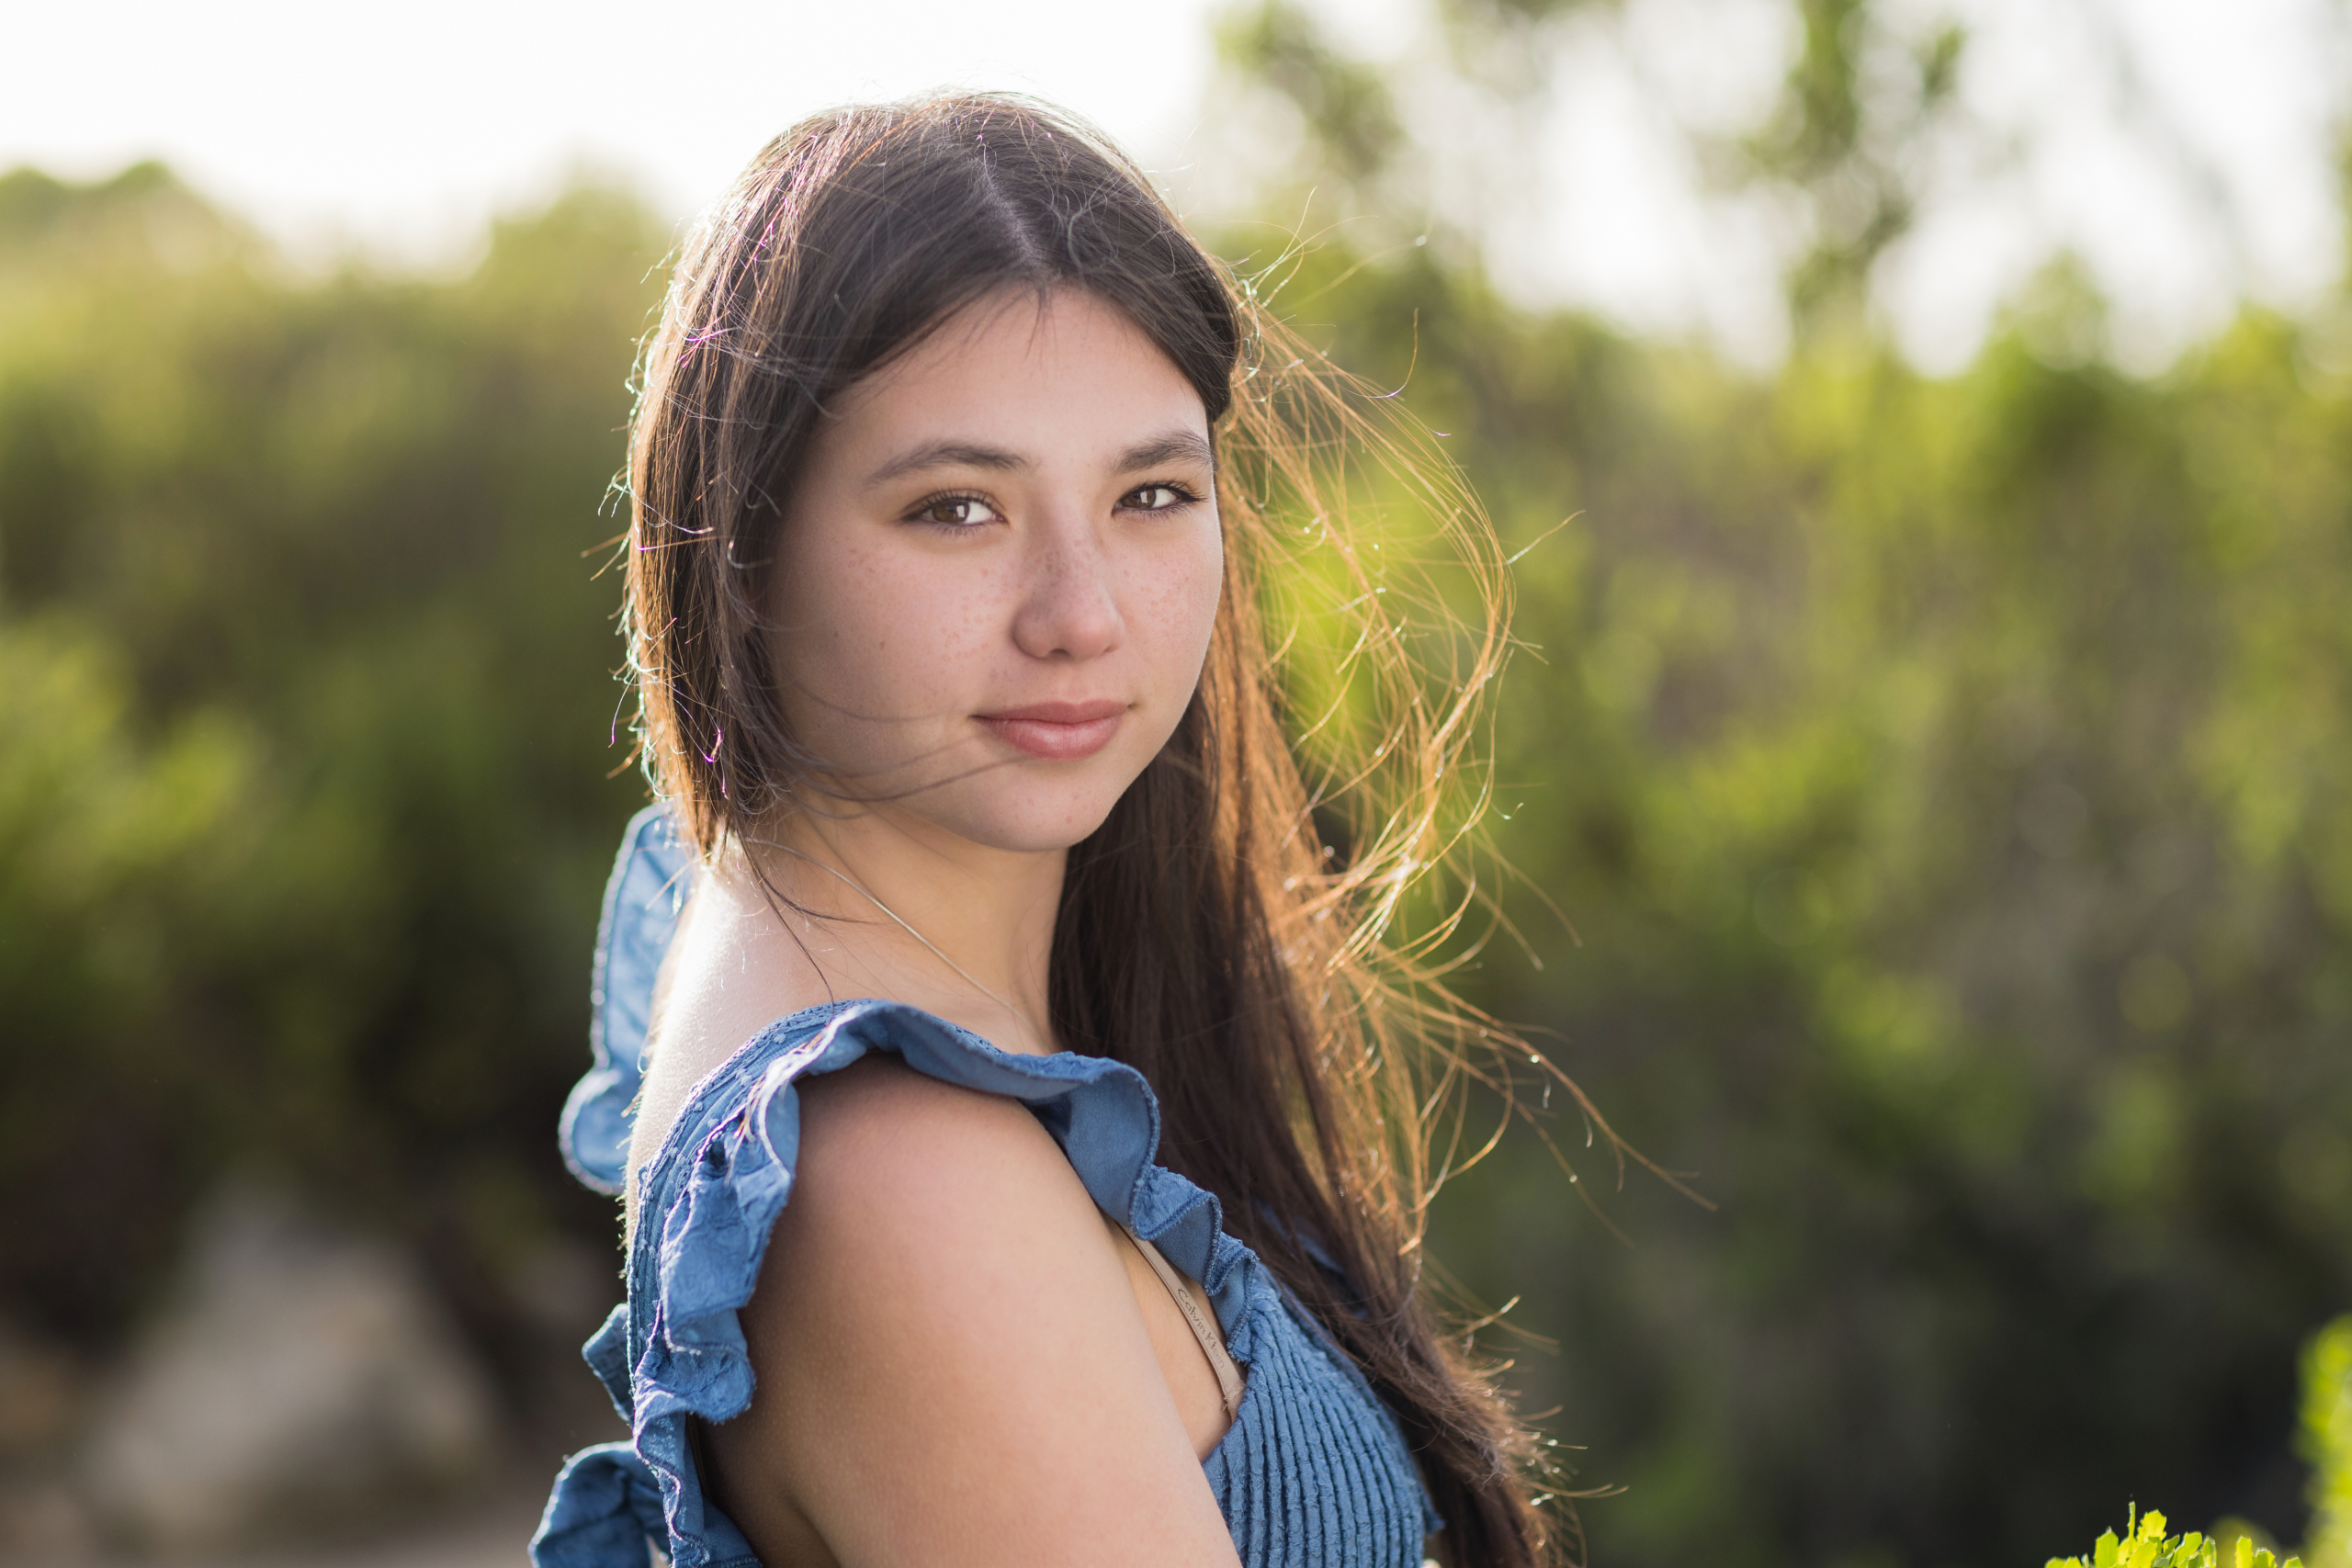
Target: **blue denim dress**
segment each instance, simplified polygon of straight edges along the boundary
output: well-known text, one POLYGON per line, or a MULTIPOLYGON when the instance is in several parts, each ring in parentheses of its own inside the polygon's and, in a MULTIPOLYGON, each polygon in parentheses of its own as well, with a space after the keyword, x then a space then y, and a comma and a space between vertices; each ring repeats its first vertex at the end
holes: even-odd
MULTIPOLYGON (((628 1298, 586 1346, 586 1357, 632 1429, 632 1439, 587 1449, 565 1463, 530 1548, 537 1568, 648 1568, 650 1544, 662 1543, 676 1568, 756 1568, 749 1541, 701 1490, 686 1420, 725 1421, 748 1407, 755 1382, 736 1314, 750 1300, 769 1235, 792 1187, 799 1129, 797 1083, 881 1050, 941 1080, 1023 1100, 1056 1138, 1100 1209, 1146 1239, 1204 1287, 1247 1385, 1231 1428, 1203 1463, 1242 1562, 1251 1568, 1409 1568, 1421 1562, 1424 1535, 1440 1528, 1396 1421, 1355 1368, 1247 1247, 1223 1232, 1217 1199, 1155 1162, 1159 1114, 1152 1089, 1134 1068, 1099 1057, 1005 1054, 968 1032, 906 1005, 861 999, 812 1008, 771 1024, 696 1086, 658 1156, 640 1171, 639 1221, 628 1265, 628 1298)), ((659 807, 632 821, 607 889, 596 959, 593 1068, 571 1095, 561 1122, 561 1145, 574 1174, 601 1191, 619 1190, 656 971, 675 927, 692 863, 659 807)))

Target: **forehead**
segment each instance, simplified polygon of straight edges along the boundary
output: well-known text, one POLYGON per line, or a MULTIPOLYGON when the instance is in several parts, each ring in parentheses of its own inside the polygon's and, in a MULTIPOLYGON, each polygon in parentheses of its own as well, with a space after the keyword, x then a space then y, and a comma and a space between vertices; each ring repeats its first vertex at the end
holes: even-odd
POLYGON ((1206 431, 1206 415, 1199 396, 1173 362, 1124 311, 1084 290, 1064 288, 1049 291, 1009 290, 990 295, 955 313, 902 355, 854 386, 836 405, 831 436, 859 446, 947 434, 1008 439, 1023 432, 1059 443, 1096 433, 1110 442, 1132 438, 1138 424, 1206 431))

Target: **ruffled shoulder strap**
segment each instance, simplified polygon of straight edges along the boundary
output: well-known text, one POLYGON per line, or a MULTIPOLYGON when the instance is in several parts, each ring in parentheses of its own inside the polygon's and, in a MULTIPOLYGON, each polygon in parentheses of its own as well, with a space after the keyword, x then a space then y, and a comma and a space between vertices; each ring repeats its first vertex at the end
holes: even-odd
POLYGON ((667 1530, 660 1491, 651 1473, 628 1443, 615 1442, 594 1446, 571 1457, 562 1469, 527 1550, 534 1568, 652 1568, 651 1540, 666 1538, 667 1530))
POLYGON ((571 1091, 560 1119, 558 1140, 567 1166, 578 1179, 594 1190, 614 1195, 621 1191, 635 1103, 641 1085, 641 1059, 650 1022, 654 986, 691 886, 695 857, 668 807, 658 803, 639 812, 628 826, 604 896, 592 982, 591 1068, 571 1091))
POLYGON ((752 1297, 771 1232, 795 1181, 800 1127, 798 1080, 846 1066, 872 1051, 888 1052, 931 1077, 1023 1101, 1061 1145, 1095 1203, 1203 1284, 1237 1361, 1252 1360, 1252 1291, 1265 1289, 1255 1257, 1223 1231, 1215 1196, 1154 1163, 1160 1126, 1157 1101, 1142 1076, 1122 1063, 1069 1053, 1043 1057, 1011 1054, 933 1014, 901 1004, 863 999, 812 1008, 775 1023, 696 1085, 657 1155, 640 1171, 639 1221, 629 1259, 630 1302, 589 1348, 590 1358, 613 1388, 632 1424, 639 1453, 661 1492, 677 1568, 729 1563, 741 1540, 730 1523, 708 1506, 695 1479, 685 1418, 725 1422, 749 1406, 755 1382, 738 1314, 752 1297))

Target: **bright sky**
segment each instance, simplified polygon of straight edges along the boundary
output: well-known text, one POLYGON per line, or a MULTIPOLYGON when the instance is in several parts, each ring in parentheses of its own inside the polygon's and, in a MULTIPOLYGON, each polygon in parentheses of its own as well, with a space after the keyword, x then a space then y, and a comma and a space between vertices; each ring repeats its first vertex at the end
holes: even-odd
MULTIPOLYGON (((2111 338, 2123 364, 2155 369, 2247 295, 2301 310, 2345 276, 2344 238, 2330 155, 2339 118, 2352 108, 2352 14, 2337 0, 1882 0, 1891 14, 1930 21, 1957 17, 1970 31, 1958 92, 1980 148, 2007 141, 2031 151, 2006 166, 1993 159, 1938 161, 1928 222, 1883 265, 1880 289, 1906 349, 1930 367, 1954 368, 1974 351, 2001 300, 2062 243, 2083 254, 2115 307, 2111 338)), ((1591 25, 1567 42, 1543 142, 1544 193, 1498 248, 1498 265, 1521 292, 1596 301, 1637 327, 1675 332, 1698 322, 1750 358, 1770 358, 1782 335, 1775 263, 1786 227, 1755 202, 1708 200, 1681 124, 1733 133, 1767 112, 1797 39, 1781 0, 1625 0, 1623 26, 1591 25)))
MULTIPOLYGON (((591 0, 403 0, 399 6, 273 0, 0 0, 0 45, 13 66, 0 101, 0 166, 30 162, 69 177, 96 177, 141 156, 163 156, 200 188, 311 255, 354 242, 420 265, 461 258, 489 212, 540 199, 582 162, 621 174, 681 217, 717 194, 763 139, 818 106, 945 85, 1023 87, 1101 122, 1182 190, 1207 109, 1213 0, 990 0, 986 6, 932 0, 671 0, 658 6, 591 0)), ((1955 197, 1883 278, 1903 341, 1931 366, 1964 360, 2005 293, 2059 240, 2085 253, 2115 300, 2123 357, 2154 366, 2248 292, 2292 306, 2310 301, 2342 274, 2342 239, 2324 154, 2352 69, 2336 0, 1885 0, 1899 13, 1957 12, 1975 33, 1962 89, 1971 114, 2041 149, 2018 167, 1947 171, 1955 197)), ((1584 302, 1642 330, 1709 333, 1751 358, 1768 359, 1779 343, 1775 276, 1787 224, 1758 206, 1707 198, 1678 123, 1728 130, 1765 107, 1794 42, 1780 0, 1629 0, 1563 33, 1555 93, 1521 157, 1534 184, 1487 216, 1498 275, 1522 298, 1584 302)), ((1375 61, 1425 62, 1438 57, 1417 0, 1314 0, 1341 45, 1375 61)), ((1438 95, 1420 104, 1418 122, 1438 164, 1487 156, 1438 95)))
POLYGON ((203 190, 304 248, 353 237, 421 260, 444 255, 495 208, 541 197, 582 161, 625 174, 682 216, 718 195, 763 142, 803 114, 842 99, 895 96, 939 85, 1020 87, 1044 94, 1097 119, 1134 148, 1179 146, 1199 102, 1210 59, 1206 0, 1161 0, 1147 8, 1084 0, 667 0, 660 6, 597 0, 400 0, 400 4, 266 0, 0 0, 0 50, 13 60, 0 100, 0 165, 31 162, 65 175, 96 176, 138 156, 163 156, 203 190))

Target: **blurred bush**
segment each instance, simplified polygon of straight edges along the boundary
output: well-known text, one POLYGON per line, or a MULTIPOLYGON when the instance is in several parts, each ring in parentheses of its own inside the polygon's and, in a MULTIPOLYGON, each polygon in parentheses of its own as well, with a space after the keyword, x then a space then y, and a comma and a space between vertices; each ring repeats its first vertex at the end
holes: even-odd
POLYGON ((2167 1521, 2163 1514, 2129 1509, 2124 1534, 2102 1533, 2088 1558, 2050 1559, 2048 1568, 2344 1568, 2352 1559, 2352 1316, 2329 1324, 2305 1348, 2302 1365, 2302 1447, 2314 1470, 2308 1495, 2313 1506, 2312 1531, 2301 1556, 2287 1555, 2281 1562, 2273 1551, 2246 1533, 2239 1520, 2223 1521, 2210 1535, 2192 1530, 2180 1537, 2167 1536, 2167 1521))
MULTIPOLYGON (((1499 942, 1474 993, 1503 1016, 1559 1031, 1559 1058, 1645 1153, 1700 1173, 1724 1214, 1638 1189, 1615 1213, 1635 1246, 1561 1240, 1569 1194, 1532 1145, 1460 1182, 1437 1224, 1437 1249, 1489 1301, 1524 1294, 1521 1324, 1563 1349, 1526 1359, 1526 1384, 1564 1440, 1593 1446, 1586 1478, 1631 1489, 1587 1509, 1609 1561, 1801 1563, 1962 1547, 1978 1562, 2091 1533, 2106 1496, 2160 1492, 2194 1517, 2242 1511, 2296 1539, 2299 1476, 2289 1459, 2297 1342, 2352 1296, 2352 669, 2351 397, 2313 363, 2308 328, 2253 314, 2157 384, 2039 358, 2024 323, 1953 381, 1927 382, 1868 343, 1802 355, 1766 382, 1563 317, 1525 317, 1428 260, 1362 267, 1334 248, 1295 280, 1344 359, 1406 395, 1450 439, 1518 547, 1524 655, 1506 681, 1498 784, 1505 856, 1584 936, 1536 974, 1499 942)), ((1532 895, 1514 905, 1521 929, 1560 931, 1532 895)))
POLYGON ((2352 1315, 2334 1322, 2306 1348, 2303 1363, 2302 1453, 2314 1468, 2311 1494, 2314 1517, 2305 1550, 2312 1568, 2352 1568, 2352 1315))
POLYGON ((1806 348, 1771 378, 1501 304, 1468 269, 1352 256, 1332 246, 1291 279, 1343 360, 1404 394, 1464 461, 1516 548, 1526 651, 1505 682, 1497 791, 1501 847, 1528 886, 1510 906, 1521 930, 1546 933, 1540 973, 1496 941, 1472 993, 1498 1014, 1558 1032, 1558 1055, 1634 1143, 1724 1202, 1716 1215, 1641 1183, 1612 1212, 1633 1248, 1562 1224, 1575 1198, 1532 1143, 1459 1182, 1437 1220, 1436 1249, 1485 1300, 1527 1299, 1513 1321, 1562 1348, 1524 1358, 1523 1382, 1563 1441, 1589 1445, 1585 1479, 1631 1489, 1585 1509, 1603 1562, 2013 1561, 2095 1531, 2109 1497, 2162 1494, 2191 1518, 2239 1512, 2298 1539, 2301 1482, 2290 1454, 2297 1344, 2352 1294, 2352 398, 2312 352, 2316 329, 2254 313, 2157 382, 2041 356, 2022 320, 1961 378, 1928 382, 1867 339, 1806 348))
MULTIPOLYGON (((1236 122, 1287 128, 1259 198, 1333 240, 1299 254, 1284 230, 1237 228, 1227 248, 1334 355, 1444 433, 1519 558, 1521 653, 1502 686, 1498 845, 1521 880, 1503 907, 1539 964, 1498 933, 1466 983, 1475 1000, 1533 1030, 1631 1141, 1721 1204, 1712 1213, 1643 1178, 1600 1206, 1631 1246, 1576 1216, 1580 1194, 1532 1137, 1453 1183, 1432 1219, 1432 1251, 1480 1302, 1522 1303, 1482 1336, 1590 1484, 1625 1489, 1581 1506, 1597 1563, 1764 1565, 2041 1562, 2052 1543, 2093 1538, 2117 1497, 2161 1497, 2189 1520, 2244 1517, 2279 1540, 2305 1540, 2305 1473, 2296 1456, 2298 1347, 2352 1300, 2352 293, 2294 321, 2253 309, 2154 378, 2112 369, 2106 308, 2080 266, 2054 257, 1964 374, 1926 378, 1894 353, 1870 295, 1873 265, 1917 220, 1967 39, 1925 12, 1862 0, 1788 0, 1799 43, 1777 106, 1745 141, 1699 151, 1804 219, 1787 279, 1792 350, 1770 373, 1742 373, 1702 347, 1631 340, 1583 317, 1510 305, 1485 279, 1476 235, 1447 228, 1440 186, 1524 166, 1523 148, 1419 142, 1393 118, 1413 103, 1466 106, 1466 126, 1534 125, 1553 29, 1608 10, 1582 0, 1442 0, 1430 8, 1452 54, 1386 85, 1283 0, 1253 0, 1220 37, 1236 122)), ((1552 1130, 1591 1192, 1609 1170, 1563 1095, 1552 1130)))
POLYGON ((0 1314, 40 1336, 96 1351, 116 1344, 168 1270, 187 1210, 228 1169, 294 1183, 419 1247, 476 1330, 494 1341, 517 1321, 511 1271, 548 1240, 605 1228, 604 1207, 564 1179, 549 1141, 554 1111, 582 1059, 586 965, 603 857, 642 787, 613 770, 613 583, 591 581, 616 521, 598 513, 618 455, 631 343, 653 298, 664 236, 629 197, 581 188, 530 220, 499 225, 479 266, 456 282, 376 276, 360 265, 306 277, 153 165, 74 188, 26 170, 0 177, 0 1010, 11 1045, 0 1061, 0 1314))

